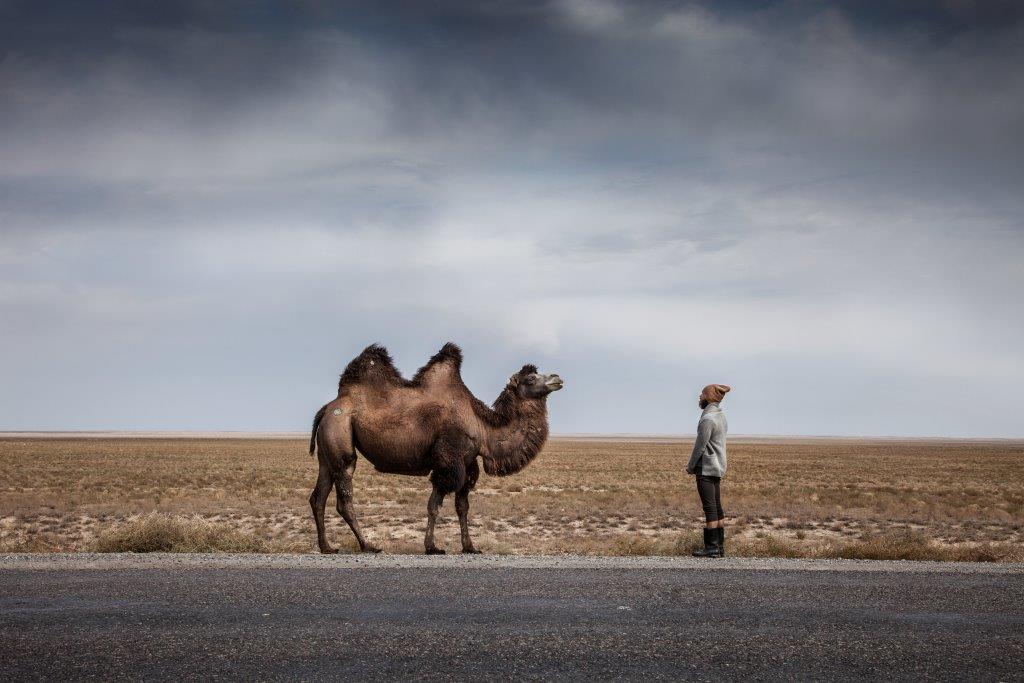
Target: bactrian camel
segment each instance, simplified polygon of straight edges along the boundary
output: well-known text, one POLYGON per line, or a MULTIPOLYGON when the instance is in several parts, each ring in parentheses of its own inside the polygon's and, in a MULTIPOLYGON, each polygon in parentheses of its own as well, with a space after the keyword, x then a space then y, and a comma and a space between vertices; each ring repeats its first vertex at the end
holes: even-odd
POLYGON ((339 380, 338 396, 315 413, 309 451, 318 455, 319 475, 310 499, 321 553, 337 552, 326 540, 324 520, 326 502, 332 487, 336 491, 338 513, 345 519, 363 551, 380 552, 366 541, 354 512, 352 481, 358 452, 380 472, 430 477, 433 487, 428 503, 425 548, 428 554, 444 553, 434 542, 436 516, 445 496, 454 493, 463 553, 477 553, 469 534, 469 494, 479 478, 478 457, 488 475, 505 476, 519 472, 537 456, 549 434, 546 397, 564 385, 557 374, 540 374, 534 365, 525 365, 513 376, 490 408, 472 395, 461 379, 462 352, 456 344, 448 343, 408 381, 399 373, 385 347, 370 345, 346 367, 339 380))

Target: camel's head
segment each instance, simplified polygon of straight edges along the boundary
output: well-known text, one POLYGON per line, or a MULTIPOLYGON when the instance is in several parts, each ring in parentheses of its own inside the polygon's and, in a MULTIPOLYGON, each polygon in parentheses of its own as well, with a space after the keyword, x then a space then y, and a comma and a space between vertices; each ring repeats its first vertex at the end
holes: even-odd
POLYGON ((522 398, 542 398, 563 387, 563 381, 556 373, 549 374, 539 373, 535 365, 524 365, 520 371, 510 377, 510 384, 522 398))

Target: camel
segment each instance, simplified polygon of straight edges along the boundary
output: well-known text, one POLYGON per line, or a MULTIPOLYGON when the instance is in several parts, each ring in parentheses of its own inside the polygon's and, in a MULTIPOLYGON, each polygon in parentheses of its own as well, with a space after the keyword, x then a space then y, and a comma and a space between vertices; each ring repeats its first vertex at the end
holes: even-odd
POLYGON ((309 451, 318 455, 319 475, 309 499, 316 527, 320 553, 336 553, 325 537, 324 513, 331 487, 335 488, 337 509, 352 530, 362 552, 381 552, 365 540, 353 508, 352 480, 359 452, 381 473, 430 477, 433 488, 427 507, 426 554, 444 554, 435 544, 434 531, 438 510, 446 495, 454 493, 463 553, 477 553, 469 534, 469 495, 479 477, 478 457, 488 475, 507 476, 523 470, 539 453, 549 434, 546 397, 564 384, 558 374, 540 374, 535 365, 525 365, 513 376, 490 408, 472 395, 461 379, 462 351, 450 341, 408 380, 399 373, 385 347, 372 344, 346 366, 339 380, 338 397, 322 407, 314 416, 309 451))

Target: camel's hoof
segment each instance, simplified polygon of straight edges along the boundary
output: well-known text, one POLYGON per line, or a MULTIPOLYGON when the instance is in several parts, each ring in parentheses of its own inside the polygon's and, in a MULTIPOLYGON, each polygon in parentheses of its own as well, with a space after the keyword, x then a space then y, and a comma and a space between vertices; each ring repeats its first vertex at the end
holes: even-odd
POLYGON ((362 547, 361 552, 368 553, 378 553, 382 552, 382 548, 370 545, 362 547))
POLYGON ((320 547, 320 554, 336 554, 340 551, 338 549, 328 546, 326 547, 320 547))
POLYGON ((465 554, 482 554, 482 551, 479 550, 473 547, 469 547, 471 548, 464 548, 462 552, 465 554))
POLYGON ((435 547, 427 548, 425 551, 427 555, 441 555, 446 554, 445 550, 435 547))

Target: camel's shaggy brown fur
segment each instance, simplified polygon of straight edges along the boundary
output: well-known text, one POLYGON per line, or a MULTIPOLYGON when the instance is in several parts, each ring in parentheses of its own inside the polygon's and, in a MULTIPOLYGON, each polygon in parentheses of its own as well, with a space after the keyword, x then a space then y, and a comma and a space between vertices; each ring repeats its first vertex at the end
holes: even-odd
POLYGON ((468 534, 468 495, 479 475, 478 456, 489 475, 504 476, 520 471, 537 456, 548 435, 546 396, 563 385, 558 375, 539 374, 535 365, 524 365, 511 379, 491 407, 483 403, 468 390, 461 378, 462 353, 458 346, 449 342, 409 379, 402 377, 384 346, 370 345, 347 366, 339 378, 338 397, 315 413, 309 451, 319 455, 320 475, 310 498, 321 552, 335 552, 326 541, 323 518, 326 501, 332 487, 336 489, 338 511, 347 521, 363 550, 377 551, 365 541, 352 508, 351 481, 358 451, 381 472, 430 477, 434 488, 428 504, 428 525, 425 543, 428 553, 443 552, 433 543, 437 509, 447 494, 455 493, 464 552, 476 552, 468 534))

